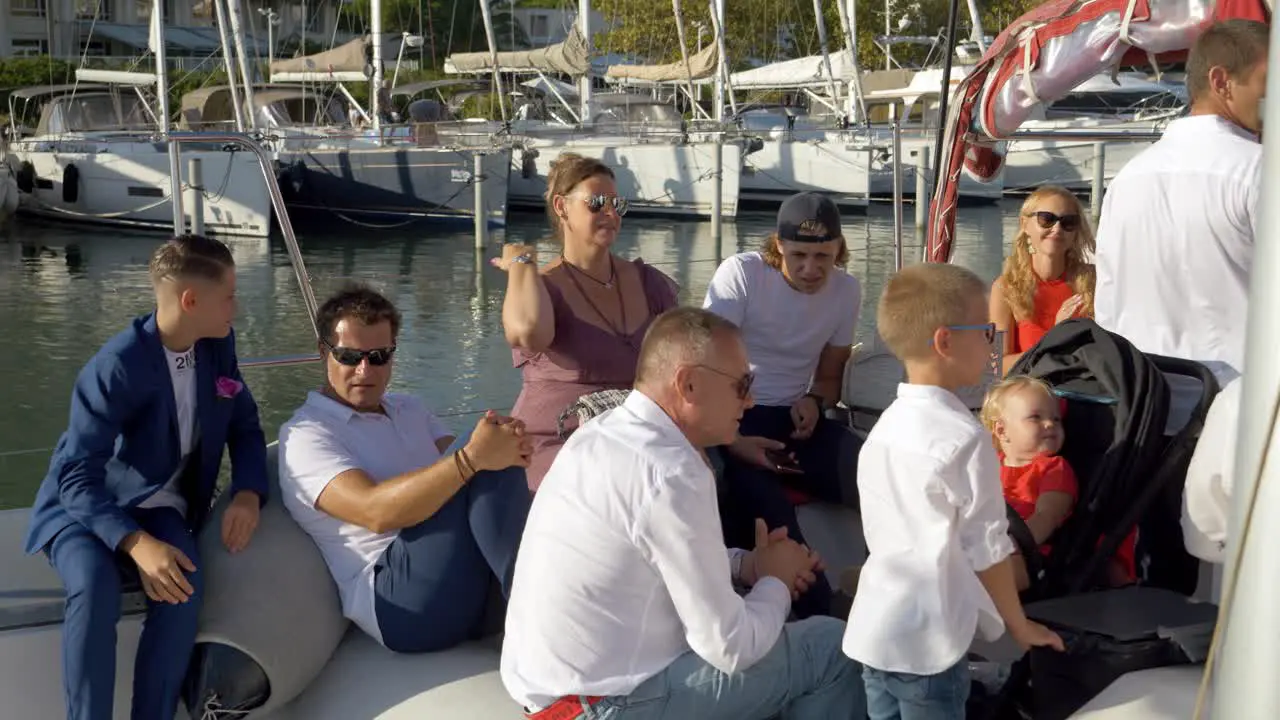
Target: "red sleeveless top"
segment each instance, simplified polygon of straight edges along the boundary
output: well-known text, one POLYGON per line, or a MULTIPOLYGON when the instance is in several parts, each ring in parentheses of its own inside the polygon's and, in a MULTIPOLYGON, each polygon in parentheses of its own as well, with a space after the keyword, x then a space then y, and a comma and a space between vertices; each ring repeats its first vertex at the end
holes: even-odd
POLYGON ((1075 289, 1062 278, 1048 281, 1038 280, 1034 299, 1032 316, 1028 319, 1017 321, 1014 336, 1014 347, 1012 352, 1017 353, 1025 352, 1035 345, 1045 333, 1055 325, 1056 316, 1064 302, 1075 294, 1075 289))

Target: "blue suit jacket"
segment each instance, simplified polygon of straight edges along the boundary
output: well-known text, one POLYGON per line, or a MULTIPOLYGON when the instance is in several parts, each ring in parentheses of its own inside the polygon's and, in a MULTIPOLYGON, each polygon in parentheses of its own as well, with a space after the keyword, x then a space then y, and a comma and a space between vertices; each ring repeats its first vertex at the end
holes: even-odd
MULTIPOLYGON (((167 483, 179 466, 181 449, 173 387, 153 313, 136 319, 131 326, 108 341, 80 371, 72 393, 69 426, 55 448, 48 472, 38 491, 26 540, 27 553, 41 551, 58 532, 76 522, 86 527, 114 551, 125 537, 141 528, 128 512, 167 483)), ((234 333, 223 339, 204 339, 195 343, 198 436, 192 462, 198 462, 194 497, 188 497, 188 521, 194 530, 201 526, 211 503, 225 445, 230 448, 233 467, 231 491, 254 490, 264 503, 267 495, 266 449, 256 404, 246 385, 232 398, 218 397, 216 381, 223 376, 243 383, 235 354, 234 333)))

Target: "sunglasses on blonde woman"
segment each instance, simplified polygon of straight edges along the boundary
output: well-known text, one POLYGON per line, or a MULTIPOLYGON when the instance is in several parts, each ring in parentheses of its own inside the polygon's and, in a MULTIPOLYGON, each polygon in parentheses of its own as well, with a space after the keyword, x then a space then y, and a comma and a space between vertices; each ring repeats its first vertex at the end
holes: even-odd
POLYGON ((1054 213, 1046 211, 1039 211, 1031 214, 1035 217, 1040 228, 1047 230, 1060 223, 1063 230, 1068 232, 1076 230, 1079 226, 1080 216, 1077 214, 1058 215, 1054 213))

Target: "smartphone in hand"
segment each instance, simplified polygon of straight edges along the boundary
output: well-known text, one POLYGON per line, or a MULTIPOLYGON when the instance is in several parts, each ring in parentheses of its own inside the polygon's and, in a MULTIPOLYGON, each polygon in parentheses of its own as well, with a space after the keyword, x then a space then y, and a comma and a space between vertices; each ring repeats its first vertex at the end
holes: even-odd
POLYGON ((792 453, 784 450, 765 450, 765 456, 773 464, 774 468, 777 472, 796 474, 804 473, 802 469, 792 453))

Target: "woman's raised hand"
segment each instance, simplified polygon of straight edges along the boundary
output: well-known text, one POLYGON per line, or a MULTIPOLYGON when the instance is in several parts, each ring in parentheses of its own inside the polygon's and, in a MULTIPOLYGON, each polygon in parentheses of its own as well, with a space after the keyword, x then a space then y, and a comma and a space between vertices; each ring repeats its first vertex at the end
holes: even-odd
POLYGON ((522 244, 504 244, 501 258, 493 258, 489 261, 493 266, 505 271, 509 270, 515 259, 522 255, 527 255, 534 260, 533 264, 536 268, 537 255, 535 246, 522 244))
POLYGON ((1055 324, 1060 323, 1071 318, 1076 317, 1082 306, 1083 300, 1083 296, 1079 294, 1075 294, 1063 302, 1059 310, 1055 319, 1055 324))

